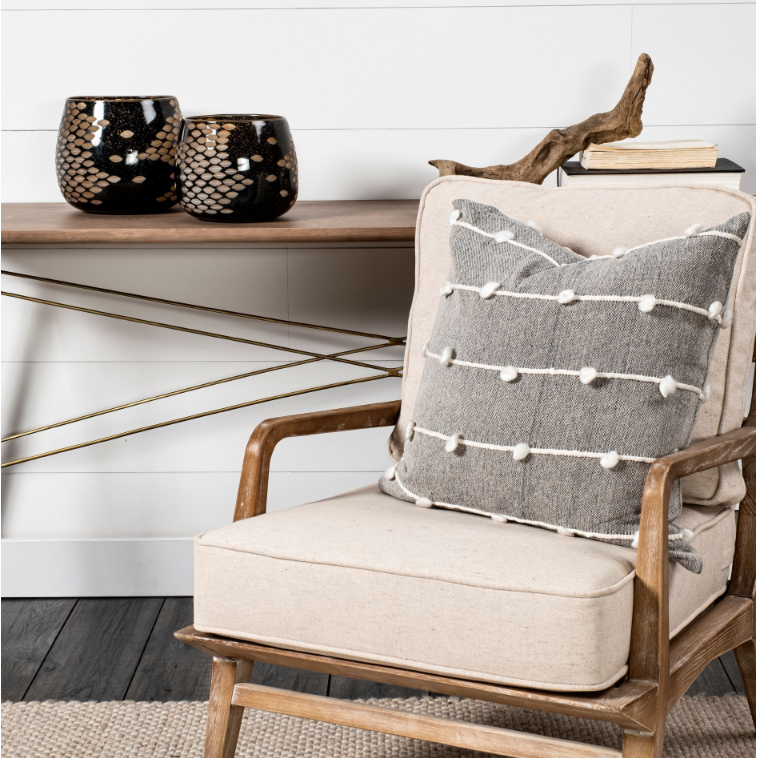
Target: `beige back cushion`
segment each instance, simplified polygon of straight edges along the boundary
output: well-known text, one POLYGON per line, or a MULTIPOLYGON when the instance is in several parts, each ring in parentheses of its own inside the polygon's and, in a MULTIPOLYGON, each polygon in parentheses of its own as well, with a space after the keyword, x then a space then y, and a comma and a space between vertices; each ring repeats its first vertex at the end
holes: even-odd
MULTIPOLYGON (((749 210, 753 217, 738 258, 727 304, 735 312, 731 327, 720 330, 706 381, 711 387, 711 399, 700 406, 692 433, 691 442, 739 428, 743 421, 746 387, 750 372, 755 334, 755 198, 744 193, 719 187, 681 186, 602 188, 547 188, 527 183, 497 181, 447 175, 430 184, 422 195, 416 231, 416 284, 409 322, 403 381, 403 401, 400 418, 390 440, 390 454, 396 461, 402 454, 403 430, 413 413, 423 369, 422 346, 430 338, 438 307, 440 286, 446 281, 450 263, 448 219, 454 199, 463 198, 492 205, 515 220, 537 222, 549 238, 585 256, 608 253, 618 246, 628 247, 680 234, 688 227, 699 222, 709 227, 749 210)), ((683 491, 685 502, 703 505, 733 504, 744 498, 744 480, 736 463, 685 478, 683 491)))

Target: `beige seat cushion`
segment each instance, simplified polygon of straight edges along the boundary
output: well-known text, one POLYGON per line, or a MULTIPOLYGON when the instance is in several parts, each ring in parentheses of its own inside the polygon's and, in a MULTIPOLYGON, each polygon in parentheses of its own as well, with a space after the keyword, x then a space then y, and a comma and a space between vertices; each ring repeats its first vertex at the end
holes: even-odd
MULTIPOLYGON (((390 455, 398 461, 402 453, 402 432, 413 413, 424 363, 420 349, 430 338, 437 312, 440 286, 446 281, 451 259, 448 240, 450 229, 448 221, 454 199, 463 198, 495 206, 508 216, 522 222, 537 221, 547 237, 583 255, 606 254, 618 246, 628 247, 680 234, 694 222, 704 223, 707 227, 719 224, 735 215, 747 211, 754 215, 738 258, 727 306, 734 310, 732 327, 720 331, 706 381, 711 386, 711 398, 699 408, 691 440, 695 441, 739 428, 743 418, 745 395, 755 336, 755 198, 726 188, 702 186, 598 188, 547 188, 525 183, 496 181, 447 175, 429 185, 422 196, 416 232, 416 286, 409 324, 403 380, 403 404, 398 424, 390 442, 390 455)), ((684 502, 706 505, 733 504, 744 498, 744 481, 736 462, 717 469, 698 473, 683 480, 684 502)))
MULTIPOLYGON (((626 673, 630 641, 636 550, 559 534, 449 510, 417 508, 380 493, 374 485, 338 497, 252 518, 197 537, 195 545, 195 625, 199 630, 278 646, 477 680, 556 690, 590 691, 606 688, 626 673)), ((704 558, 705 568, 700 576, 671 563, 670 615, 673 634, 724 591, 734 548, 735 522, 733 509, 684 508, 680 523, 696 532, 692 543, 704 558)))

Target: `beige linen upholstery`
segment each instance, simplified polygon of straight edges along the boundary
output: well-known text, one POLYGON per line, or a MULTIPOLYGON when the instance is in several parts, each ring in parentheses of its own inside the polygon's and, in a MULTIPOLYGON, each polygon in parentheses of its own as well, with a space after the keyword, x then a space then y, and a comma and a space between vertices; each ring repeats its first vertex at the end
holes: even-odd
MULTIPOLYGON (((606 688, 625 674, 630 643, 636 551, 615 545, 561 536, 549 531, 442 509, 422 509, 384 495, 374 485, 334 498, 244 520, 197 537, 195 544, 195 626, 200 630, 271 645, 485 681, 556 690, 591 691, 606 688)), ((672 636, 725 590, 735 539, 734 510, 685 508, 679 522, 694 531, 693 545, 704 557, 705 571, 698 576, 672 563, 670 585, 672 636)))
MULTIPOLYGON (((494 181, 468 177, 446 176, 431 183, 422 196, 416 232, 416 288, 409 323, 403 382, 403 404, 397 427, 390 440, 390 455, 398 461, 402 453, 402 431, 412 417, 423 368, 422 345, 430 339, 439 301, 439 288, 446 281, 450 262, 448 218, 455 199, 463 198, 495 206, 508 216, 522 222, 537 221, 547 237, 583 255, 606 254, 618 246, 630 247, 657 239, 681 235, 685 229, 698 221, 708 227, 720 224, 735 215, 747 211, 754 215, 738 258, 727 306, 735 312, 731 327, 720 331, 706 379, 711 388, 711 399, 700 406, 690 442, 740 428, 743 419, 746 384, 749 373, 755 335, 755 199, 751 196, 725 188, 701 186, 598 188, 547 188, 527 183, 494 181)), ((744 481, 736 462, 683 479, 684 501, 702 505, 733 504, 744 498, 744 481)))

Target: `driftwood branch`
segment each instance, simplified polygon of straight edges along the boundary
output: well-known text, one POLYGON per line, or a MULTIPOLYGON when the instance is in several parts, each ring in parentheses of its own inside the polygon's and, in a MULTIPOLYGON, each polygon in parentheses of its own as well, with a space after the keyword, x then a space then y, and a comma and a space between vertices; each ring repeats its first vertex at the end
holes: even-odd
POLYGON ((511 180, 540 184, 553 171, 574 155, 588 147, 592 143, 601 144, 638 136, 642 130, 641 114, 647 88, 652 80, 653 64, 649 56, 643 53, 639 57, 633 73, 619 102, 611 111, 594 115, 582 122, 563 129, 553 129, 531 152, 515 163, 481 168, 470 167, 450 160, 433 160, 428 162, 439 170, 440 176, 457 174, 499 180, 511 180))

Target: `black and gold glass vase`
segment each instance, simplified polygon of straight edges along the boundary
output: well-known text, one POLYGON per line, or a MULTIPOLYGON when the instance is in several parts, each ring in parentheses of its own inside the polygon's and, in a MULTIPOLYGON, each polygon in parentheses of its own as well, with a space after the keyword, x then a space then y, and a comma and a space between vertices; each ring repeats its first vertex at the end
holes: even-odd
POLYGON ((171 96, 136 96, 122 97, 90 96, 68 98, 60 126, 56 152, 56 165, 59 187, 65 198, 71 205, 85 212, 105 214, 143 214, 164 212, 176 203, 176 156, 179 131, 182 117, 177 99, 171 96))
POLYGON ((187 117, 182 127, 178 151, 178 171, 177 192, 181 207, 196 218, 207 221, 224 222, 257 222, 271 220, 287 212, 296 202, 298 183, 296 153, 287 120, 281 116, 267 115, 226 115, 187 117))

